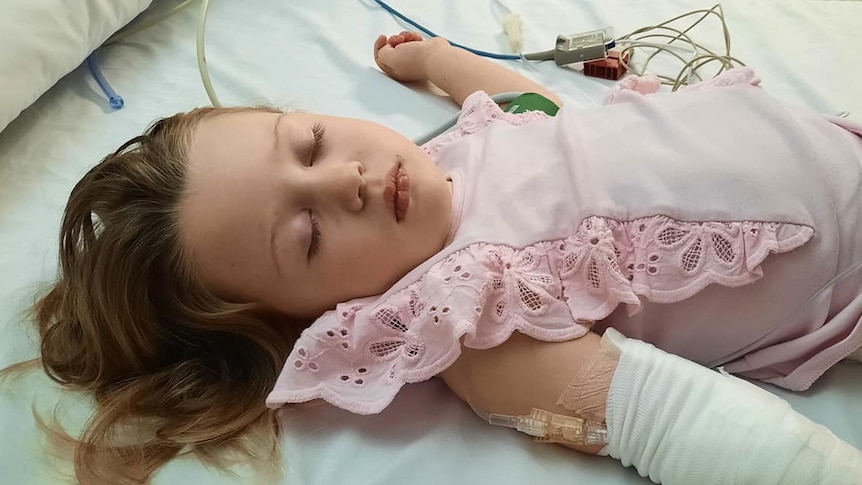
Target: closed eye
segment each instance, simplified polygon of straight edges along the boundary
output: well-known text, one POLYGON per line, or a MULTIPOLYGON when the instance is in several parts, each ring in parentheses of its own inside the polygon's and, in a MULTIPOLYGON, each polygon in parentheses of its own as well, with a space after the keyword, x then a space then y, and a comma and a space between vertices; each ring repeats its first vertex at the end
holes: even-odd
POLYGON ((309 219, 311 227, 311 235, 307 258, 309 261, 317 255, 320 249, 321 233, 319 221, 313 212, 309 209, 309 219))
POLYGON ((323 125, 319 122, 314 124, 312 128, 313 142, 312 150, 311 151, 308 162, 308 167, 312 166, 316 158, 319 154, 322 148, 324 138, 325 130, 323 125))

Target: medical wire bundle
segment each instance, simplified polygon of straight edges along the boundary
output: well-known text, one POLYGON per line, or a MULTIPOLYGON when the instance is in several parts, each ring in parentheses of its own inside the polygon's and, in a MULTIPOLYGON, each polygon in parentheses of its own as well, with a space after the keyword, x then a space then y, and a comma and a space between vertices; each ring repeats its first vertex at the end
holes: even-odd
MULTIPOLYGON (((703 67, 716 62, 720 64, 719 70, 709 77, 714 77, 735 66, 745 66, 743 62, 731 55, 731 40, 723 9, 719 3, 711 8, 696 10, 683 14, 656 25, 638 29, 617 39, 616 44, 622 48, 620 58, 623 65, 628 71, 638 75, 652 74, 657 76, 663 84, 671 86, 673 91, 692 82, 698 82, 704 80, 699 72, 703 67), (710 16, 717 17, 721 24, 724 44, 724 51, 719 54, 695 41, 688 33, 710 16), (683 64, 676 77, 652 72, 648 69, 651 62, 660 55, 671 56, 683 64), (644 61, 627 63, 625 59, 630 58, 624 54, 636 50, 649 52, 644 61), (671 26, 676 22, 701 13, 699 18, 683 30, 671 26), (667 43, 653 42, 654 39, 667 40, 667 43), (684 55, 690 56, 687 60, 684 55)), ((631 59, 636 59, 632 54, 631 59)))
MULTIPOLYGON (((743 62, 731 55, 730 36, 723 10, 719 3, 711 8, 695 10, 678 16, 656 25, 644 27, 616 39, 608 39, 608 47, 615 47, 620 50, 620 60, 628 71, 638 75, 653 74, 673 90, 689 83, 704 80, 699 70, 717 61, 721 66, 712 77, 743 62), (694 40, 689 33, 711 15, 720 20, 724 42, 724 51, 717 53, 694 40), (651 63, 661 55, 679 60, 683 64, 676 75, 666 75, 653 72, 649 69, 651 63), (699 18, 682 30, 672 26, 677 22, 699 14, 699 18), (649 52, 644 62, 635 62, 636 56, 627 57, 636 50, 649 52)), ((212 105, 222 106, 214 89, 207 65, 205 46, 206 25, 209 8, 209 0, 200 0, 201 4, 197 30, 197 61, 202 82, 212 105)), ((110 37, 104 45, 121 41, 166 19, 198 0, 183 0, 176 5, 128 27, 110 37)), ((470 51, 480 56, 503 60, 538 61, 549 59, 553 50, 532 53, 498 54, 475 49, 452 42, 454 46, 470 51)), ((88 65, 99 85, 112 101, 112 106, 118 108, 122 106, 122 100, 113 90, 98 68, 94 53, 88 60, 88 65)), ((381 8, 429 36, 436 37, 436 33, 396 10, 381 0, 372 0, 381 8)))

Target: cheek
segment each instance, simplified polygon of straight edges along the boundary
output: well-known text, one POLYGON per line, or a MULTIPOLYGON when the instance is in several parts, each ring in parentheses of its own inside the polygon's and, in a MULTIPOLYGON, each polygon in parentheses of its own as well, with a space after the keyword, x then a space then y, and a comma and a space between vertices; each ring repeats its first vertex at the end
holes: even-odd
POLYGON ((351 277, 356 280, 355 274, 377 285, 383 282, 391 282, 409 272, 417 263, 416 255, 418 247, 422 240, 418 238, 400 239, 381 237, 369 234, 370 237, 364 238, 354 237, 349 248, 345 248, 335 265, 333 273, 337 277, 344 277, 345 269, 350 268, 351 277))

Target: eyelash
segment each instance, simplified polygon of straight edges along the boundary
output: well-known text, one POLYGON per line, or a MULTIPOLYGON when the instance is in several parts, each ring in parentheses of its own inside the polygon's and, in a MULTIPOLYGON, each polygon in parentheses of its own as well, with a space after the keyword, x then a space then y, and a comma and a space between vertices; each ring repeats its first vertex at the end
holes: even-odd
POLYGON ((312 128, 313 140, 313 144, 308 164, 309 167, 313 165, 314 161, 322 147, 325 130, 324 126, 319 122, 314 124, 312 128))
MULTIPOLYGON (((321 233, 319 221, 313 212, 309 209, 309 216, 311 227, 311 239, 308 251, 308 259, 310 260, 317 255, 320 249, 321 233)), ((308 166, 311 167, 322 148, 325 129, 323 125, 319 122, 312 125, 313 145, 309 159, 308 166)))
POLYGON ((311 240, 308 251, 308 259, 312 259, 315 255, 316 256, 320 249, 320 245, 321 235, 320 226, 319 222, 313 212, 309 211, 309 217, 312 231, 311 232, 311 240))

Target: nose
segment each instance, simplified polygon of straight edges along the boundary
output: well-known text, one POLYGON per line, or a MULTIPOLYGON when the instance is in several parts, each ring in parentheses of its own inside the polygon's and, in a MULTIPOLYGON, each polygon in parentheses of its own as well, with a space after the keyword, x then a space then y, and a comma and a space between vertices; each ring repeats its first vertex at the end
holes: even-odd
POLYGON ((336 204, 350 211, 359 211, 363 208, 366 182, 363 175, 365 171, 364 165, 359 160, 342 163, 335 163, 328 166, 322 165, 323 170, 318 171, 315 182, 317 195, 323 204, 336 204))

